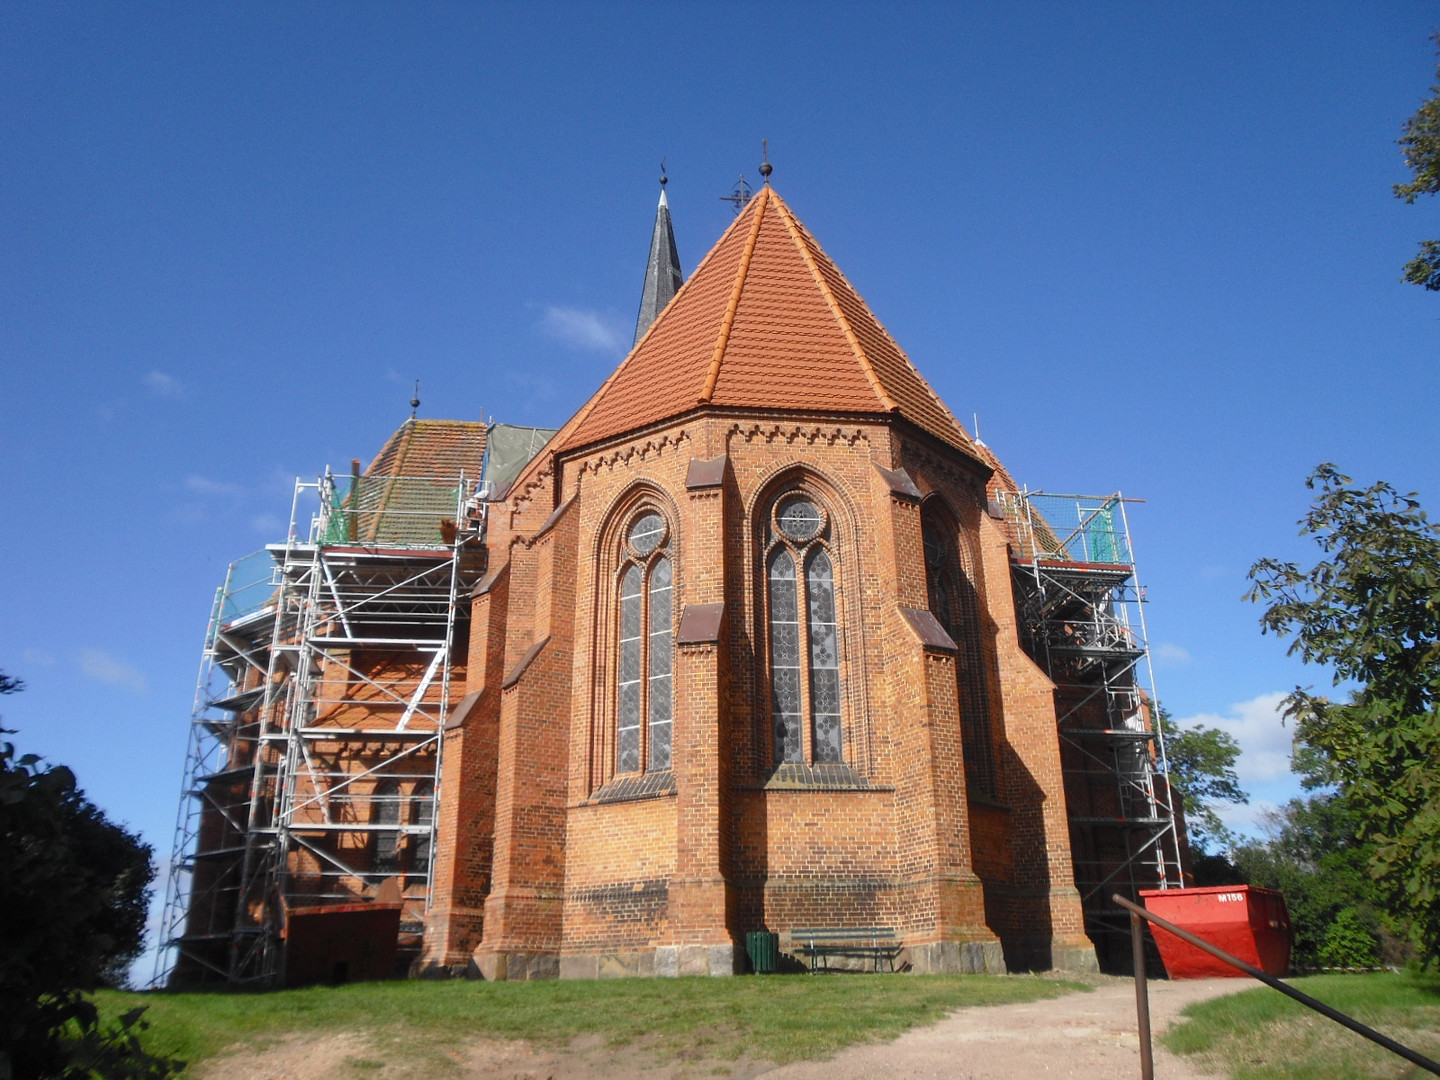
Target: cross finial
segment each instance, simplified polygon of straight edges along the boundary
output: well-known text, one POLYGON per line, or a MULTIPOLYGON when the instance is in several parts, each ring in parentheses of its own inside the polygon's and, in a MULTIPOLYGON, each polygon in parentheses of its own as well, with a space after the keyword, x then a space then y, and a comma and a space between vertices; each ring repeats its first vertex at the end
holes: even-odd
POLYGON ((738 215, 752 196, 752 191, 742 172, 735 187, 729 195, 718 197, 723 201, 731 203, 735 214, 738 215))

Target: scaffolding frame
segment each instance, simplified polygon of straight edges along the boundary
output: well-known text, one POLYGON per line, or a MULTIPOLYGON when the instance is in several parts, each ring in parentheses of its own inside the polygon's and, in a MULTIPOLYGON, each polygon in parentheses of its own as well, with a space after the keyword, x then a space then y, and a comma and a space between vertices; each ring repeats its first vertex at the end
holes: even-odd
POLYGON ((283 974, 283 927, 286 909, 371 900, 387 880, 404 904, 401 942, 418 951, 430 892, 444 722, 451 705, 453 668, 464 661, 464 634, 456 634, 469 612, 460 602, 483 571, 484 512, 463 469, 452 482, 413 477, 337 477, 328 471, 314 482, 296 480, 288 540, 232 564, 211 608, 194 704, 154 981, 273 985, 283 974), (301 539, 302 509, 311 497, 320 503, 301 539), (257 574, 256 560, 264 558, 269 573, 257 574))
POLYGON ((1145 591, 1137 578, 1126 503, 1121 493, 1102 496, 1064 495, 1024 489, 996 496, 1012 529, 1012 577, 1022 644, 1056 685, 1057 719, 1066 785, 1075 878, 1091 939, 1124 948, 1129 934, 1129 914, 1109 900, 1116 891, 1138 901, 1139 889, 1183 886, 1180 839, 1163 733, 1154 715, 1155 683, 1145 620, 1145 591))

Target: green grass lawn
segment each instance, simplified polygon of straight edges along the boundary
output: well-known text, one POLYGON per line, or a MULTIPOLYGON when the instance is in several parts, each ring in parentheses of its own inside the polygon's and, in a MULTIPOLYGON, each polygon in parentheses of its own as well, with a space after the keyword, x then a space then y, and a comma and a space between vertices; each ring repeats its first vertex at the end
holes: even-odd
POLYGON ((824 1056, 853 1043, 892 1038, 912 1027, 932 1022, 956 1007, 1032 1001, 1090 988, 1079 983, 1027 976, 774 976, 761 977, 518 982, 391 982, 253 993, 99 993, 96 1000, 107 1017, 144 1004, 151 1027, 144 1039, 147 1049, 197 1063, 238 1046, 262 1047, 285 1035, 317 1029, 362 1032, 370 1041, 361 1067, 382 1069, 391 1053, 412 1063, 428 1058, 431 1071, 455 1069, 447 1051, 477 1037, 562 1046, 582 1037, 611 1047, 639 1041, 653 1054, 675 1058, 731 1060, 738 1057, 779 1062, 824 1056))
MULTIPOLYGON (((1237 1080, 1375 1080, 1426 1075, 1408 1062, 1265 986, 1242 993, 1193 1005, 1182 1011, 1183 1022, 1167 1033, 1162 1042, 1175 1053, 1197 1056, 1206 1067, 1237 1080)), ((1322 975, 1289 980, 1292 986, 1431 1058, 1440 1060, 1440 978, 1383 973, 1356 975, 1322 975)))

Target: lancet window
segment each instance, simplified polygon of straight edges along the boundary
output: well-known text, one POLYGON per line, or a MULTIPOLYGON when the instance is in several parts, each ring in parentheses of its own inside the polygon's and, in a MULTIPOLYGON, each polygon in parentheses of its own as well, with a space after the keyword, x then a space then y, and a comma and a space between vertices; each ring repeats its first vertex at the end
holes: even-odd
POLYGON ((428 875, 432 853, 432 836, 431 829, 434 817, 434 786, 428 782, 420 782, 413 790, 410 801, 410 822, 424 830, 413 835, 410 872, 422 880, 428 875))
POLYGON ((383 827, 374 832, 373 861, 373 872, 379 876, 391 876, 399 870, 399 850, 398 846, 401 803, 398 782, 391 780, 383 780, 376 784, 371 796, 371 824, 383 827))
POLYGON ((668 553, 668 528, 664 517, 655 510, 644 510, 632 520, 625 534, 618 587, 616 714, 616 773, 667 771, 671 766, 673 715, 673 650, 674 588, 673 565, 668 553))
POLYGON ((962 742, 968 784, 971 790, 993 797, 996 793, 996 774, 991 733, 986 670, 981 646, 978 595, 958 556, 956 544, 957 528, 947 513, 932 499, 922 508, 922 530, 930 611, 956 644, 957 697, 961 712, 962 742))
POLYGON ((773 752, 775 763, 838 763, 844 760, 840 655, 841 630, 837 615, 834 554, 831 547, 829 519, 819 503, 807 494, 791 492, 778 499, 767 524, 765 558, 773 752))

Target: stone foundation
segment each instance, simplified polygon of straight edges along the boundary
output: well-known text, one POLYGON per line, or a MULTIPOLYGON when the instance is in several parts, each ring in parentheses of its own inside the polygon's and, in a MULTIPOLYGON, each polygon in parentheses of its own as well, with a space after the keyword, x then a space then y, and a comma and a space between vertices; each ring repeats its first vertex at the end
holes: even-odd
MULTIPOLYGON (((467 977, 495 981, 525 981, 554 978, 573 979, 602 979, 636 977, 732 976, 743 966, 743 953, 732 944, 661 946, 654 949, 600 954, 548 954, 488 953, 477 955, 466 970, 467 977)), ((439 969, 425 976, 444 978, 452 969, 439 969)))
POLYGON ((900 954, 902 961, 908 958, 911 972, 918 974, 1007 974, 1003 950, 999 942, 937 942, 910 946, 900 954))

